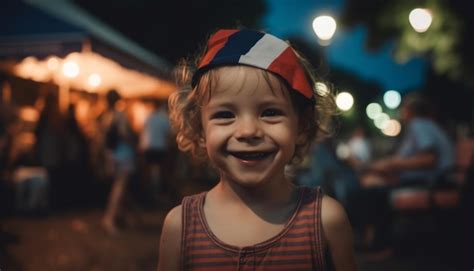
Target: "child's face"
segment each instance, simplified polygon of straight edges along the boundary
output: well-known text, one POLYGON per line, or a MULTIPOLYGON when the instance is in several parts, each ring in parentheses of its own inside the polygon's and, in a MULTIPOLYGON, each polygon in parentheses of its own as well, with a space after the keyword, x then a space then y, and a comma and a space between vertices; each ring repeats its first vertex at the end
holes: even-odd
POLYGON ((284 180, 284 167, 292 159, 298 138, 298 117, 293 107, 286 87, 278 81, 277 77, 270 73, 269 80, 265 79, 260 69, 244 66, 232 66, 216 69, 218 81, 213 89, 209 100, 205 99, 202 109, 203 139, 202 144, 206 149, 210 160, 220 172, 221 178, 235 182, 242 186, 249 187, 259 186, 269 181, 284 180))

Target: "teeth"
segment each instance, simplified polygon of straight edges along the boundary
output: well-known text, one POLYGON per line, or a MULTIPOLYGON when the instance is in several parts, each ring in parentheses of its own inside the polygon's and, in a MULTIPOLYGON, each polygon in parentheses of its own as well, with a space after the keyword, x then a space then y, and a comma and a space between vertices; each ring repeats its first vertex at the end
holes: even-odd
POLYGON ((256 160, 264 158, 271 154, 271 152, 232 152, 231 154, 236 157, 240 159, 249 160, 256 160))

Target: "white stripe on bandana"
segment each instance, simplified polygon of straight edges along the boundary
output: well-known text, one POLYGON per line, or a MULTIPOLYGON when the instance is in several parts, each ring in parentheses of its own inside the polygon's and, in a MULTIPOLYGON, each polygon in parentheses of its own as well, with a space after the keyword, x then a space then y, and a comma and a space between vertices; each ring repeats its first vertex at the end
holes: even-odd
POLYGON ((280 56, 282 52, 290 46, 287 43, 269 34, 265 34, 261 39, 257 41, 253 47, 244 55, 240 56, 239 63, 242 64, 246 64, 266 69, 274 60, 280 56))

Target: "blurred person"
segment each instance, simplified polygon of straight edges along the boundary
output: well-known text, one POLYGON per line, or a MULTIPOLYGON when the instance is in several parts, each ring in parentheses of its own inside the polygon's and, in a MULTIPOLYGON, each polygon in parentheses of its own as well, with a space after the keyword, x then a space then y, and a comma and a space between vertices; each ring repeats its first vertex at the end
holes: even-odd
POLYGON ((14 171, 12 175, 12 179, 15 185, 15 208, 19 211, 27 213, 41 214, 45 214, 48 212, 49 204, 49 199, 48 197, 50 188, 49 182, 50 182, 47 170, 43 167, 25 166, 18 166, 14 171))
POLYGON ((65 131, 66 137, 65 150, 65 163, 74 167, 76 167, 85 165, 88 156, 87 151, 87 141, 85 135, 79 125, 76 118, 75 110, 76 110, 75 106, 71 104, 68 108, 67 114, 65 120, 65 131))
POLYGON ((106 93, 107 109, 100 118, 101 126, 104 132, 103 137, 103 141, 106 151, 106 164, 107 170, 112 179, 112 185, 102 222, 102 226, 108 233, 113 234, 118 233, 118 221, 123 218, 126 222, 135 223, 131 221, 137 219, 137 214, 132 211, 133 204, 127 190, 130 178, 135 169, 135 152, 133 134, 130 124, 124 112, 120 111, 116 108, 116 104, 122 98, 116 90, 112 89, 106 93))
MULTIPOLYGON (((7 188, 7 171, 9 164, 9 156, 11 145, 11 139, 9 135, 7 129, 7 125, 0 114, 0 218, 2 218, 2 215, 6 213, 5 206, 7 206, 7 202, 5 201, 8 189, 7 188)), ((1 234, 1 228, 0 231, 1 234)))
POLYGON ((36 160, 38 166, 46 168, 49 182, 51 204, 53 208, 61 207, 61 200, 65 181, 63 168, 64 150, 64 122, 59 108, 58 97, 52 93, 48 93, 37 102, 43 102, 43 107, 41 111, 39 119, 34 132, 36 140, 34 147, 35 160, 36 160))
POLYGON ((3 175, 5 169, 6 170, 8 162, 9 153, 10 145, 10 140, 11 140, 7 131, 7 128, 5 122, 0 119, 0 179, 3 175))
POLYGON ((153 109, 146 119, 144 125, 140 138, 139 144, 144 157, 146 170, 150 185, 153 191, 153 195, 164 190, 168 190, 167 184, 171 180, 165 180, 165 171, 169 171, 171 169, 165 169, 166 161, 169 160, 168 154, 170 138, 170 126, 168 114, 166 110, 167 102, 155 99, 152 102, 153 109))
POLYGON ((443 178, 454 167, 455 159, 455 154, 453 145, 447 134, 435 121, 430 118, 430 104, 426 98, 415 92, 404 96, 400 111, 400 118, 404 128, 404 133, 399 147, 395 155, 375 161, 367 169, 361 177, 361 184, 363 188, 358 195, 359 213, 363 224, 368 224, 364 227, 363 239, 365 246, 374 250, 389 250, 392 244, 391 231, 392 216, 389 203, 389 196, 392 189, 402 187, 412 187, 432 185, 443 178))
POLYGON ((65 118, 64 145, 64 170, 67 175, 67 187, 64 189, 68 192, 63 202, 78 204, 83 200, 83 192, 85 192, 87 180, 91 179, 87 175, 89 172, 89 145, 85 135, 77 122, 75 111, 76 109, 75 105, 70 104, 65 118))
POLYGON ((454 167, 455 161, 455 153, 453 143, 447 134, 434 120, 430 118, 430 105, 426 98, 416 93, 406 95, 403 100, 400 111, 400 119, 405 128, 401 144, 397 150, 395 155, 375 161, 368 168, 368 172, 362 177, 362 184, 364 187, 392 185, 399 185, 428 184, 438 178, 454 167))
MULTIPOLYGON (((9 203, 1 207, 11 206, 15 211, 19 211, 30 214, 44 214, 49 210, 49 206, 51 201, 49 192, 50 180, 48 176, 48 171, 57 171, 60 167, 52 167, 48 169, 40 164, 39 157, 35 136, 31 131, 36 127, 28 125, 18 114, 20 111, 9 106, 1 104, 0 107, 0 122, 4 123, 5 127, 6 145, 4 151, 4 155, 0 164, 1 172, 0 177, 1 185, 5 185, 8 190, 8 195, 0 195, 1 201, 5 200, 9 203), (9 116, 6 120, 3 114, 4 110, 10 111, 9 116)), ((60 178, 56 174, 56 181, 60 178)), ((54 103, 54 99, 49 100, 54 103)))
POLYGON ((173 127, 177 130, 177 143, 181 150, 190 152, 194 158, 208 160, 218 173, 219 182, 208 191, 183 198, 182 204, 169 211, 165 219, 161 236, 158 270, 205 270, 212 266, 215 271, 220 267, 255 270, 292 270, 296 269, 313 270, 324 270, 328 267, 339 271, 357 270, 353 253, 351 229, 343 207, 334 199, 324 194, 321 189, 295 186, 285 173, 285 168, 298 162, 307 152, 309 147, 319 132, 324 132, 326 122, 332 114, 334 106, 331 94, 327 96, 318 95, 314 88, 315 82, 310 69, 290 45, 274 36, 254 30, 218 30, 209 40, 207 49, 201 59, 199 67, 183 88, 170 96, 170 115, 173 127))
POLYGON ((367 133, 365 127, 359 126, 354 129, 350 138, 347 144, 349 148, 350 152, 348 159, 348 163, 357 171, 364 169, 368 165, 372 158, 371 149, 371 145, 369 140, 367 137, 367 133))
POLYGON ((5 184, 5 183, 9 177, 14 158, 14 137, 15 139, 14 131, 15 125, 18 121, 18 113, 16 109, 10 103, 4 103, 0 98, 0 187, 5 184))

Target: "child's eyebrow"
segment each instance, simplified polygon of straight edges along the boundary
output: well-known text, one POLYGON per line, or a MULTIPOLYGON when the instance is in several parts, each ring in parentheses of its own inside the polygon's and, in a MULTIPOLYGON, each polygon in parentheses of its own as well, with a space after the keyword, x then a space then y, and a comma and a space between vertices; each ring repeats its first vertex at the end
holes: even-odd
MULTIPOLYGON (((261 109, 262 108, 270 107, 287 108, 289 105, 283 101, 275 99, 268 99, 270 100, 265 100, 257 104, 257 107, 261 109)), ((236 105, 231 101, 225 101, 219 102, 221 101, 216 101, 214 102, 210 102, 207 106, 211 109, 215 110, 224 109, 234 110, 236 109, 236 105)))
POLYGON ((284 101, 277 99, 267 99, 259 102, 258 105, 259 107, 276 106, 287 106, 287 102, 286 104, 285 101, 284 101))
POLYGON ((235 106, 235 104, 231 101, 227 99, 223 100, 211 100, 207 105, 207 107, 217 107, 234 108, 235 106))

